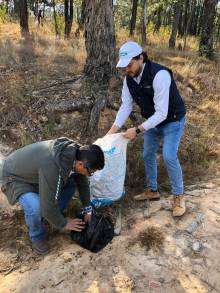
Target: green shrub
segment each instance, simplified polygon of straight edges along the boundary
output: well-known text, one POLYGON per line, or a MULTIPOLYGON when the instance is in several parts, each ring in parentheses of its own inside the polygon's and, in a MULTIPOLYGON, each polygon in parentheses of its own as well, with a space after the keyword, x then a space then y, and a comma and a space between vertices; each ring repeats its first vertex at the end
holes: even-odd
POLYGON ((8 14, 7 16, 7 10, 5 6, 4 5, 0 5, 0 23, 6 22, 8 14))
MULTIPOLYGON (((64 29, 65 25, 64 18, 63 14, 57 14, 56 17, 58 29, 59 35, 64 35, 64 29)), ((51 24, 52 24, 52 31, 55 32, 55 26, 54 19, 51 24)))

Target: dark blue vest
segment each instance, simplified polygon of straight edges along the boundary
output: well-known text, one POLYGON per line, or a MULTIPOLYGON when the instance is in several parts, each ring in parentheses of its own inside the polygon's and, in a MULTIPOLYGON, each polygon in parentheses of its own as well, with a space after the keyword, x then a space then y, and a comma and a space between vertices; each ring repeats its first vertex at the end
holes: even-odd
POLYGON ((171 82, 169 94, 169 99, 168 114, 166 119, 161 123, 157 126, 163 125, 167 123, 180 120, 184 116, 186 112, 184 103, 180 95, 175 82, 173 78, 173 75, 171 70, 159 64, 147 60, 142 76, 141 80, 139 84, 131 77, 127 74, 126 79, 128 88, 133 99, 139 106, 141 110, 141 115, 147 119, 152 116, 155 112, 153 97, 154 97, 153 80, 158 71, 166 69, 170 73, 171 77, 171 82))

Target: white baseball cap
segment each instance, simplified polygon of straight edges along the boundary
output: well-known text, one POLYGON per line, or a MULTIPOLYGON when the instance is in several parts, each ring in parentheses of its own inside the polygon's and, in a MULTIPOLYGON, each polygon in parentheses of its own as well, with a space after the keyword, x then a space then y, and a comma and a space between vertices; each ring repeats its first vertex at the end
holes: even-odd
POLYGON ((116 66, 117 68, 121 68, 125 67, 129 64, 133 57, 135 57, 142 53, 143 51, 142 47, 137 43, 133 41, 129 41, 122 45, 119 51, 119 60, 116 66))

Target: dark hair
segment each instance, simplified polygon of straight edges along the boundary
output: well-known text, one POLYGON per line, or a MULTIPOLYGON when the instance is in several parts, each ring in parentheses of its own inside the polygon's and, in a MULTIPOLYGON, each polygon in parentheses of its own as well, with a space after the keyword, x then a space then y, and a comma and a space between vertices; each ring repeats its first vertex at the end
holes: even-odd
POLYGON ((147 53, 143 51, 142 53, 132 58, 133 59, 138 60, 142 54, 143 57, 143 61, 144 63, 147 62, 148 58, 147 53))
POLYGON ((84 166, 92 170, 100 170, 104 168, 105 163, 104 154, 102 150, 98 145, 93 144, 89 145, 81 146, 78 150, 76 155, 76 159, 83 162, 84 166))

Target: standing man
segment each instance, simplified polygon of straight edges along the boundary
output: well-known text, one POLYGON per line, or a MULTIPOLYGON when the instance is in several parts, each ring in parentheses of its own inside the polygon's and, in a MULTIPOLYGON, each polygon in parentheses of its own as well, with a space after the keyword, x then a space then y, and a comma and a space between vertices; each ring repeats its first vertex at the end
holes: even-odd
POLYGON ((135 200, 151 200, 160 198, 157 183, 157 168, 156 155, 161 139, 163 144, 163 157, 168 173, 174 198, 173 212, 173 216, 182 216, 185 212, 185 206, 182 170, 177 155, 179 145, 185 124, 185 116, 186 112, 184 104, 178 90, 171 70, 159 64, 150 61, 140 45, 132 41, 128 41, 120 48, 119 55, 119 61, 116 67, 125 69, 126 76, 123 83, 122 94, 122 103, 115 120, 108 134, 115 133, 121 128, 129 116, 132 110, 134 101, 140 108, 141 114, 146 120, 141 124, 127 130, 124 134, 125 137, 132 140, 138 135, 142 134, 144 137, 144 147, 143 156, 144 160, 147 186, 145 190, 140 194, 134 197, 135 200))
POLYGON ((43 21, 42 10, 39 10, 38 13, 37 17, 38 23, 38 28, 40 25, 43 26, 43 21))
POLYGON ((29 230, 29 236, 34 250, 40 254, 44 254, 49 251, 49 247, 45 239, 45 231, 42 219, 43 217, 51 224, 59 229, 79 231, 83 230, 86 222, 90 221, 92 210, 90 203, 90 192, 87 177, 92 175, 96 170, 100 170, 104 168, 104 156, 103 152, 99 146, 93 144, 91 145, 81 146, 69 139, 64 137, 58 139, 39 142, 29 145, 17 150, 11 154, 3 161, 2 174, 2 191, 7 197, 10 204, 20 203, 24 211, 25 220, 29 230), (83 205, 84 217, 84 222, 80 219, 65 218, 62 213, 75 193, 78 188, 80 199, 83 205))

